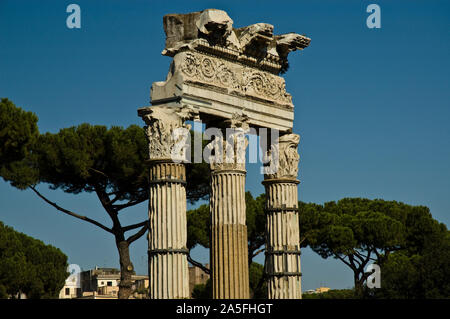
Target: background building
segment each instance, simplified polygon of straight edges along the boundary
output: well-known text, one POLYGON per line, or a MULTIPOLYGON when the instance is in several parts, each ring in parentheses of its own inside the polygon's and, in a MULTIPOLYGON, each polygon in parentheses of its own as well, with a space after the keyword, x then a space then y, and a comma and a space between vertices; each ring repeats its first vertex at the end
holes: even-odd
MULTIPOLYGON (((195 285, 202 284, 206 284, 207 281, 210 277, 211 276, 198 267, 193 266, 189 266, 189 293, 191 297, 192 293, 192 292, 195 286, 195 285)), ((209 264, 206 264, 206 268, 209 268, 209 264)))
MULTIPOLYGON (((118 295, 120 279, 120 271, 115 268, 101 268, 95 267, 95 269, 79 272, 78 274, 69 276, 64 287, 60 292, 59 298, 62 299, 74 298, 93 299, 116 299, 118 295)), ((132 277, 133 283, 133 291, 137 291, 141 292, 147 288, 148 288, 148 276, 140 275, 133 275, 132 277)), ((136 298, 142 298, 141 294, 137 293, 133 295, 136 298)))
POLYGON ((76 298, 81 295, 81 284, 80 275, 81 269, 78 265, 74 264, 72 264, 68 266, 67 270, 71 275, 66 279, 64 287, 61 290, 59 294, 59 299, 67 299, 76 298))

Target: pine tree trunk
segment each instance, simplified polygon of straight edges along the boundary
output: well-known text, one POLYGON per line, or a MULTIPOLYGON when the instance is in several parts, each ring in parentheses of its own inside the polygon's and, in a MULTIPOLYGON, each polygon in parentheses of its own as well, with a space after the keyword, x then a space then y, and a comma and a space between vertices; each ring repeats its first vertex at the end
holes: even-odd
POLYGON ((354 274, 354 283, 355 297, 359 299, 363 297, 364 286, 363 285, 364 281, 363 278, 359 278, 359 274, 360 273, 356 272, 354 274))
POLYGON ((129 251, 129 245, 126 240, 122 240, 117 243, 118 253, 119 251, 121 279, 120 279, 118 297, 120 299, 128 299, 132 293, 132 276, 134 273, 134 268, 132 263, 131 263, 129 251))

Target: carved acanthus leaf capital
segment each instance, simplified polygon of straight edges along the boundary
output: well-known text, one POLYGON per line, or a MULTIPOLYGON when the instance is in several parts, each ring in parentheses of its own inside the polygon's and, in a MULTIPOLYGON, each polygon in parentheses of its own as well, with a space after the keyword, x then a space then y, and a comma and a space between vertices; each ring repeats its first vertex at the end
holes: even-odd
POLYGON ((298 166, 300 158, 298 151, 298 145, 301 137, 297 134, 286 134, 279 137, 279 139, 273 144, 271 146, 269 153, 269 165, 265 167, 266 171, 266 179, 296 179, 298 174, 298 166))
POLYGON ((210 150, 214 150, 214 155, 209 158, 210 166, 211 170, 215 171, 220 170, 236 170, 245 171, 246 158, 245 159, 248 142, 246 135, 249 131, 248 116, 242 113, 235 113, 230 120, 225 121, 229 127, 222 131, 226 134, 220 134, 207 146, 210 150))
POLYGON ((146 123, 145 130, 149 143, 149 160, 156 160, 186 161, 186 143, 191 126, 185 123, 186 120, 197 120, 199 115, 197 110, 191 106, 176 107, 178 108, 163 106, 153 106, 139 109, 138 113, 146 123))

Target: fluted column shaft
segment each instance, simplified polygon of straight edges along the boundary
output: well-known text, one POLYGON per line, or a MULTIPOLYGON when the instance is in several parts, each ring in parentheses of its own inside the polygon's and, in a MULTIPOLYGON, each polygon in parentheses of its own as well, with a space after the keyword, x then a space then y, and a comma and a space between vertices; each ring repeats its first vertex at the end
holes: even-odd
POLYGON ((210 200, 211 222, 211 274, 214 299, 242 299, 249 298, 248 251, 247 229, 246 224, 245 179, 246 174, 245 165, 245 153, 248 142, 245 136, 249 129, 248 122, 248 117, 244 114, 235 113, 230 120, 224 121, 228 129, 223 129, 223 137, 219 137, 212 143, 215 148, 215 159, 210 162, 211 168, 211 193, 210 200))
POLYGON ((218 299, 236 299, 249 298, 248 257, 245 193, 245 171, 233 170, 219 170, 212 172, 211 183, 211 197, 210 201, 211 215, 211 231, 212 235, 211 242, 211 257, 213 298, 218 299))
POLYGON ((268 298, 273 299, 301 299, 301 293, 300 238, 299 233, 298 200, 298 187, 299 181, 297 181, 299 157, 297 149, 301 137, 296 134, 288 133, 279 137, 271 147, 269 154, 269 162, 263 183, 265 187, 266 199, 266 258, 265 273, 268 279, 268 298))
POLYGON ((301 299, 301 278, 300 253, 299 230, 297 185, 298 181, 292 180, 269 180, 264 181, 266 192, 266 232, 267 236, 266 243, 266 274, 268 277, 268 297, 271 299, 301 299))
POLYGON ((186 247, 187 240, 186 199, 186 174, 184 162, 188 159, 185 146, 179 147, 180 136, 189 136, 190 126, 185 124, 186 120, 197 118, 199 112, 188 106, 174 107, 162 104, 157 106, 145 107, 138 110, 138 115, 142 117, 146 124, 145 132, 149 142, 149 215, 148 250, 149 282, 149 296, 153 299, 164 299, 189 298, 189 279, 187 257, 188 251, 186 247))
POLYGON ((148 252, 149 264, 149 293, 151 299, 168 299, 189 298, 189 282, 186 243, 187 239, 186 216, 185 165, 180 163, 160 162, 153 162, 150 168, 149 224, 148 242, 149 246, 148 252))

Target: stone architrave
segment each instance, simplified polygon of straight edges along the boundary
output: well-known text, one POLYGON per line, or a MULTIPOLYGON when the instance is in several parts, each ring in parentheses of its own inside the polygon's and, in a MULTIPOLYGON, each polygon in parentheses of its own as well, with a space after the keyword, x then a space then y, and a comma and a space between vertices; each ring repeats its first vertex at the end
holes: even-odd
POLYGON ((185 149, 182 147, 177 150, 177 145, 183 145, 183 134, 176 134, 176 129, 189 133, 190 127, 183 122, 198 115, 190 108, 167 108, 163 106, 147 108, 141 108, 138 112, 147 125, 146 132, 149 142, 149 229, 148 238, 149 280, 149 296, 153 299, 170 299, 189 298, 189 281, 186 242, 187 241, 186 202, 186 192, 185 188, 186 178, 185 166, 183 162, 185 158, 185 149))
POLYGON ((197 108, 206 121, 213 118, 231 119, 234 113, 245 111, 249 119, 248 124, 254 127, 274 128, 284 132, 293 128, 293 108, 292 97, 286 90, 284 78, 278 73, 286 71, 288 65, 287 58, 289 52, 306 48, 311 40, 305 36, 294 33, 274 35, 272 24, 260 23, 237 29, 232 27, 233 21, 224 11, 212 9, 202 11, 185 14, 172 14, 164 16, 164 28, 166 35, 166 47, 161 54, 174 57, 166 81, 154 82, 151 89, 152 104, 156 105, 161 103, 188 104, 197 108))
POLYGON ((298 193, 297 186, 299 182, 297 179, 299 158, 297 150, 300 138, 298 134, 286 134, 281 136, 271 148, 269 157, 270 161, 263 183, 265 187, 266 199, 266 258, 265 273, 268 279, 268 298, 273 299, 301 299, 301 294, 300 240, 299 235, 298 202, 298 193))

